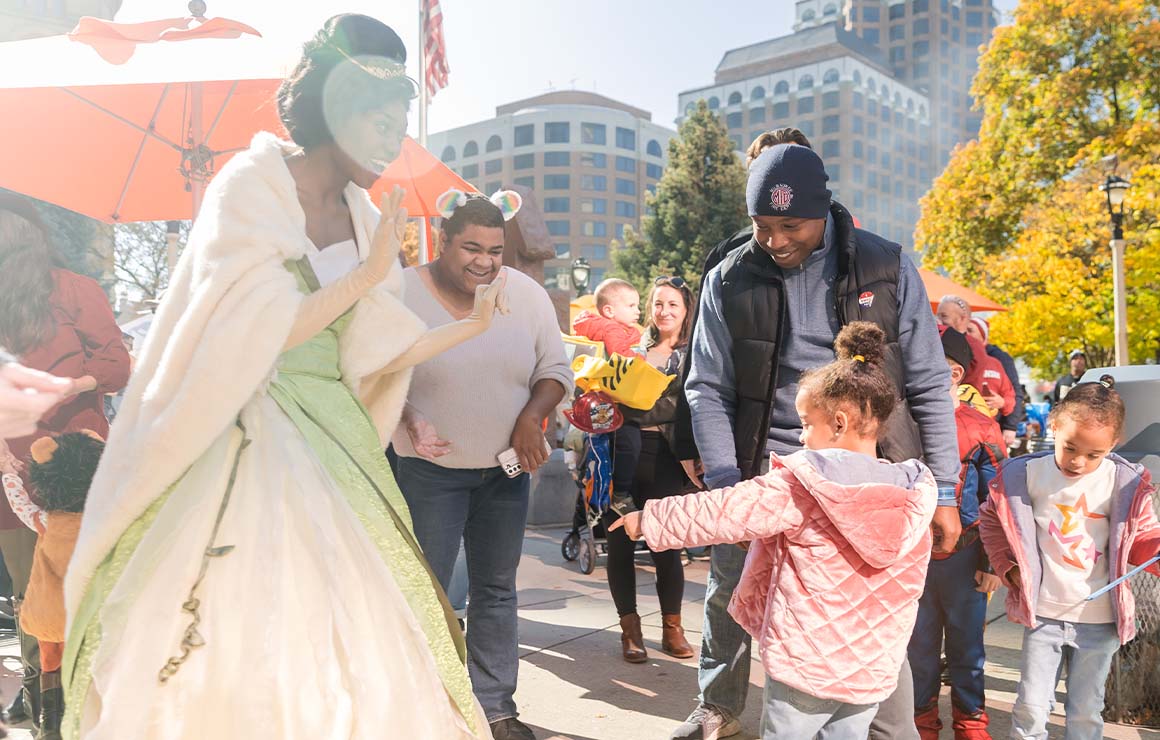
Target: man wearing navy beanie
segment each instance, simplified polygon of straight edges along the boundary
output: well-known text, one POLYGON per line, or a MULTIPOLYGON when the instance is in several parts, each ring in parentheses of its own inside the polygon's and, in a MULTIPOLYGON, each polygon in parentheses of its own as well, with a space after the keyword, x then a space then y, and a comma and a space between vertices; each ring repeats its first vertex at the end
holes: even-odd
MULTIPOLYGON (((884 370, 895 380, 902 402, 888 421, 879 440, 879 455, 895 461, 921 457, 932 470, 938 484, 939 503, 933 524, 937 552, 953 552, 961 529, 954 492, 959 473, 953 408, 949 394, 950 377, 930 303, 915 266, 898 245, 854 226, 850 212, 832 199, 823 161, 810 147, 784 143, 764 150, 750 165, 746 197, 753 235, 738 232, 718 246, 706 268, 692 342, 686 390, 694 439, 678 445, 679 458, 701 457, 707 488, 721 488, 761 474, 768 466, 769 453, 789 454, 800 449, 801 426, 794 404, 801 372, 834 361, 833 342, 844 324, 859 320, 877 323, 888 337, 884 370)), ((672 740, 713 740, 738 734, 749 681, 750 639, 726 612, 746 555, 738 546, 714 546, 706 595, 699 674, 700 705, 672 735, 672 740)), ((906 664, 896 693, 880 705, 869 737, 915 740, 913 682, 906 664)))

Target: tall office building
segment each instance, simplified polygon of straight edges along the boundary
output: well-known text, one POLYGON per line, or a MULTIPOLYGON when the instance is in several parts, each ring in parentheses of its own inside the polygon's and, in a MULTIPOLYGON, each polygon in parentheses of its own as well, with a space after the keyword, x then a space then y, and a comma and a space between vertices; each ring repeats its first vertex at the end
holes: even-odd
POLYGON ((794 33, 726 52, 716 70, 714 84, 680 93, 679 106, 684 116, 700 98, 720 113, 738 152, 764 130, 791 125, 800 128, 823 157, 835 196, 851 209, 864 227, 911 247, 919 199, 945 164, 954 145, 977 134, 980 114, 970 111, 969 85, 977 65, 978 46, 987 42, 996 22, 989 0, 797 0, 794 33))
POLYGON ((508 183, 533 188, 556 246, 556 259, 545 262, 545 287, 570 290, 569 266, 574 258, 584 256, 593 267, 591 281, 595 286, 610 268, 609 241, 622 237, 626 225, 638 230, 645 207, 644 193, 654 189, 667 159, 667 145, 676 132, 652 122, 650 113, 597 94, 578 91, 558 91, 498 106, 495 118, 429 135, 427 146, 449 166, 487 195, 508 183))
MULTIPOLYGON (((878 45, 885 50, 894 77, 926 92, 931 104, 933 158, 939 170, 944 167, 954 146, 977 136, 981 123, 982 111, 974 111, 970 85, 977 70, 980 48, 988 43, 999 20, 991 0, 845 0, 841 9, 845 26, 865 40, 878 45)), ((823 0, 810 0, 798 3, 799 18, 810 8, 824 16, 823 0)))

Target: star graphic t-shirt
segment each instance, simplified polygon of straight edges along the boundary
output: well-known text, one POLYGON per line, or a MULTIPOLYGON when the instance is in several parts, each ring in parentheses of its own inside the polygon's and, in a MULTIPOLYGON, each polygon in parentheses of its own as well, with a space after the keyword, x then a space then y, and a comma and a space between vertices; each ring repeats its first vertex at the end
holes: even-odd
POLYGON ((1084 601, 1090 594, 1108 584, 1109 513, 1115 478, 1115 464, 1105 458, 1094 472, 1079 478, 1070 478, 1063 475, 1055 463, 1054 456, 1046 456, 1030 461, 1027 466, 1027 481, 1035 518, 1043 574, 1036 612, 1038 616, 1065 621, 1087 623, 1109 623, 1114 621, 1110 591, 1091 601, 1084 601))

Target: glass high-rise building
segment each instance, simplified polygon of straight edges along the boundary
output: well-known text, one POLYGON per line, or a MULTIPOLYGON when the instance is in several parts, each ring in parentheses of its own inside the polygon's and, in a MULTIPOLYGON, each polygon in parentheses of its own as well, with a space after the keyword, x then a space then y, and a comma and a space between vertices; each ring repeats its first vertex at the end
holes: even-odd
POLYGON ((714 84, 680 93, 678 106, 684 116, 700 98, 720 114, 739 153, 763 131, 784 126, 801 128, 825 162, 834 196, 849 208, 864 227, 910 248, 918 215, 918 200, 947 162, 954 145, 977 135, 980 113, 971 111, 970 83, 977 66, 979 47, 987 42, 996 23, 990 0, 797 0, 794 30, 791 34, 725 52, 716 69, 714 84))

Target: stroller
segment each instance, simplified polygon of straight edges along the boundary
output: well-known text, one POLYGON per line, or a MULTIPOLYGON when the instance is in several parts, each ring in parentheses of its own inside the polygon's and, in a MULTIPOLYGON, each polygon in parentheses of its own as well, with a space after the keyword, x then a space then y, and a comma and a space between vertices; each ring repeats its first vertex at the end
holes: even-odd
POLYGON ((578 462, 573 458, 569 466, 578 489, 572 529, 564 538, 561 544, 561 554, 567 562, 579 561, 581 572, 588 575, 594 572, 598 555, 607 555, 606 533, 601 515, 611 507, 613 454, 612 453, 612 433, 596 434, 584 433, 583 438, 583 452, 578 462))
POLYGON ((593 573, 595 569, 597 556, 606 554, 607 550, 605 529, 599 512, 589 508, 585 496, 584 485, 579 479, 577 470, 572 470, 578 486, 576 505, 571 531, 566 534, 561 543, 561 553, 564 559, 569 562, 579 561, 581 572, 586 575, 593 573))
MULTIPOLYGON (((598 474, 593 473, 600 468, 582 464, 585 460, 592 462, 600 452, 592 447, 595 436, 597 449, 602 443, 599 437, 605 437, 611 447, 611 435, 595 435, 583 434, 584 453, 578 465, 575 452, 570 451, 566 456, 569 468, 578 488, 576 505, 571 529, 564 537, 561 543, 561 554, 567 562, 579 561, 581 572, 587 576, 595 571, 597 556, 607 555, 607 535, 602 517, 605 511, 616 508, 617 504, 612 500, 611 473, 613 455, 609 455, 607 491, 601 492, 598 474)), ((709 547, 685 549, 686 564, 691 563, 698 557, 708 557, 709 547)), ((648 552, 647 544, 642 540, 635 543, 635 552, 648 552)))

